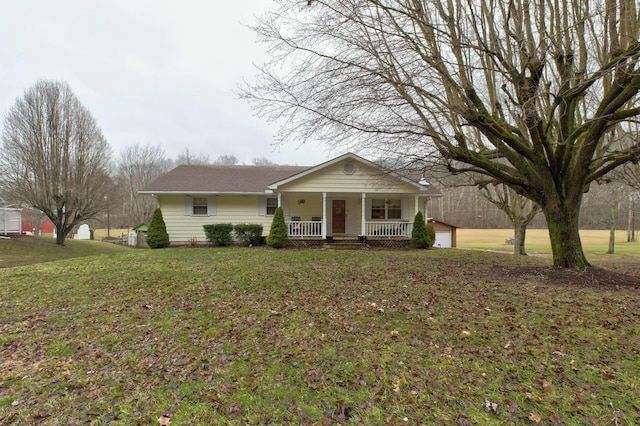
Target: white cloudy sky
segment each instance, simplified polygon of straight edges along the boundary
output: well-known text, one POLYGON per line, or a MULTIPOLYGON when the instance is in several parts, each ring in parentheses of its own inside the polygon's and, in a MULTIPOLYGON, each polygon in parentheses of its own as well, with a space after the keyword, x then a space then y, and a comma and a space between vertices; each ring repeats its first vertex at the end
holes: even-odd
POLYGON ((65 80, 82 103, 90 109, 115 153, 130 145, 160 145, 168 157, 174 158, 187 148, 193 153, 205 153, 213 160, 221 155, 234 155, 247 165, 255 157, 265 157, 279 164, 314 165, 332 156, 321 146, 288 144, 274 150, 272 137, 276 130, 254 115, 245 101, 239 100, 233 92, 242 81, 253 79, 256 72, 253 64, 264 61, 264 46, 257 44, 255 36, 246 26, 272 6, 271 0, 252 0, 232 1, 209 0, 0 0, 0 115, 4 115, 26 89, 40 79, 65 80))

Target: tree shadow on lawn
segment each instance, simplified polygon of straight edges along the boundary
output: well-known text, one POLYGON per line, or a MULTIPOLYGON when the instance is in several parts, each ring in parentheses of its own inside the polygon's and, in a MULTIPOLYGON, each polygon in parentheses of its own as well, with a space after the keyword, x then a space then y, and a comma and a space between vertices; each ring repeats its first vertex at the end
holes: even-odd
POLYGON ((629 264, 607 265, 607 269, 600 267, 594 267, 583 270, 564 268, 549 266, 544 267, 538 266, 496 267, 494 272, 499 276, 503 276, 512 279, 533 279, 537 282, 561 286, 576 286, 582 288, 619 290, 640 290, 640 265, 635 262, 629 264))

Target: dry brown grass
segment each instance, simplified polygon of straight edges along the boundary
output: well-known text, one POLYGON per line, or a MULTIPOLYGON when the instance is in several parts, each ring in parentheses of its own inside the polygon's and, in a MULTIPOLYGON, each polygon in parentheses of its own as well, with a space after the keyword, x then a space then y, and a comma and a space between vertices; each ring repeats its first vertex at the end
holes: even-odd
MULTIPOLYGON (((506 244, 505 240, 513 235, 513 229, 457 229, 457 244, 459 248, 511 251, 514 246, 506 244)), ((609 230, 581 230, 580 234, 584 250, 587 257, 599 257, 606 254, 609 242, 609 230)), ((528 229, 526 237, 526 248, 529 253, 551 253, 551 246, 547 229, 528 229)), ((622 258, 640 259, 640 242, 627 242, 627 231, 616 231, 615 240, 615 257, 622 258)))

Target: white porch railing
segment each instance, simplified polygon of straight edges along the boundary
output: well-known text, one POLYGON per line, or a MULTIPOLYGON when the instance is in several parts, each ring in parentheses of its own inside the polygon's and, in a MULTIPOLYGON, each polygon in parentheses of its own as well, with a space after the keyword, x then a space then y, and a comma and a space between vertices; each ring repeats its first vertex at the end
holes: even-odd
POLYGON ((289 237, 322 237, 322 222, 316 221, 290 221, 286 222, 288 229, 289 237))
MULTIPOLYGON (((411 237, 413 226, 413 222, 400 221, 396 222, 383 221, 365 222, 366 237, 411 237)), ((293 238, 297 237, 301 238, 310 237, 322 237, 322 222, 318 221, 286 221, 289 237, 293 238)))
POLYGON ((411 237, 413 222, 393 222, 386 221, 382 222, 366 222, 365 224, 366 236, 375 237, 411 237))

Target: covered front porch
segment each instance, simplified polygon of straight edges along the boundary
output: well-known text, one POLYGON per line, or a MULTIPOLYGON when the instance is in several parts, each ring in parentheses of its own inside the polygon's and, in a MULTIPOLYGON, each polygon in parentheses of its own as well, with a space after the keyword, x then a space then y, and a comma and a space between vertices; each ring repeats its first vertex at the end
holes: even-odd
POLYGON ((321 192, 317 194, 311 193, 277 193, 278 206, 283 207, 289 238, 294 239, 346 240, 351 239, 410 239, 413 228, 413 219, 417 211, 422 210, 426 218, 426 198, 411 194, 396 194, 362 193, 358 194, 321 192))

